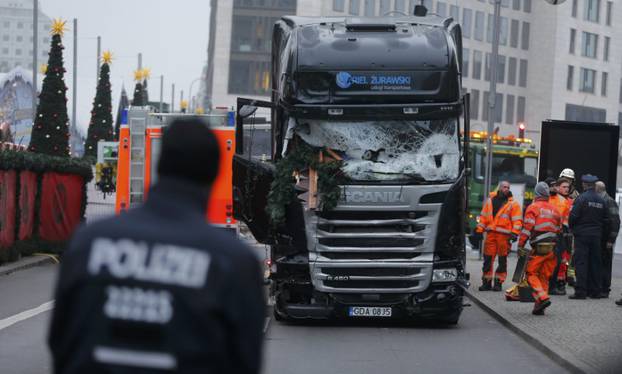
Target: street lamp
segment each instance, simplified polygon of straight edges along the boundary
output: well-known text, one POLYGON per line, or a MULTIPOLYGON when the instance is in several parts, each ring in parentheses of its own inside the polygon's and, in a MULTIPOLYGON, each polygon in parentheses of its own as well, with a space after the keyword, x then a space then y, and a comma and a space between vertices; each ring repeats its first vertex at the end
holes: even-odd
POLYGON ((191 82, 188 94, 188 101, 190 104, 189 112, 193 113, 194 112, 194 108, 192 108, 192 102, 193 104, 192 95, 192 88, 195 82, 201 80, 201 77, 198 77, 191 82))

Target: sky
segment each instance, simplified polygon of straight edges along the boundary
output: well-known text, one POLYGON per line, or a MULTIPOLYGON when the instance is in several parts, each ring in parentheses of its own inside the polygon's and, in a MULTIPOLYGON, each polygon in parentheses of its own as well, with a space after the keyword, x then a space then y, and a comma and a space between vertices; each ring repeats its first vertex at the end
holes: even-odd
MULTIPOLYGON (((79 130, 85 135, 96 90, 97 56, 97 36, 101 36, 102 51, 111 50, 114 57, 111 66, 111 76, 113 111, 113 118, 116 118, 116 111, 123 84, 131 101, 135 83, 133 79, 138 63, 138 54, 142 52, 142 65, 151 69, 151 78, 148 83, 150 101, 160 101, 160 75, 164 76, 164 102, 171 102, 171 84, 175 84, 175 107, 179 107, 180 90, 183 90, 186 99, 192 82, 199 77, 206 62, 209 28, 210 0, 41 0, 39 9, 50 18, 61 18, 67 20, 68 29, 63 38, 65 67, 67 71, 65 79, 68 90, 68 114, 71 119, 73 87, 73 19, 77 17, 78 23, 77 121, 79 130)), ((199 90, 199 81, 192 85, 193 96, 199 90)), ((38 61, 39 65, 48 61, 38 61)))

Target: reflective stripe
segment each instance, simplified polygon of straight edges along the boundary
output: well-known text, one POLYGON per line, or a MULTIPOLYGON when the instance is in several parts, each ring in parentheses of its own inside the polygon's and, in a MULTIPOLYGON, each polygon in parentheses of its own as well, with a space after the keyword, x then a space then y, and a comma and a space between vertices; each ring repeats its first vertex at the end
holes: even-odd
POLYGON ((479 215, 486 217, 492 217, 492 213, 487 212, 485 213, 483 212, 479 215))
POLYGON ((552 238, 556 238, 557 236, 558 235, 552 232, 546 232, 536 236, 536 237, 531 240, 532 245, 533 244, 539 241, 546 239, 552 238))
POLYGON ((526 219, 525 218, 524 223, 528 223, 535 224, 535 220, 533 219, 526 219))
POLYGON ((526 235, 529 236, 531 235, 531 231, 527 230, 528 229, 523 229, 521 232, 521 233, 526 235))
POLYGON ((522 219, 522 216, 520 215, 516 216, 512 216, 512 220, 518 220, 522 219))
POLYGON ((556 225, 550 222, 545 222, 535 226, 534 227, 533 229, 538 230, 540 230, 547 227, 557 230, 559 230, 559 227, 556 225))
POLYGON ((143 368, 166 370, 174 370, 178 367, 176 357, 166 352, 140 351, 136 350, 120 349, 109 347, 98 346, 94 349, 93 354, 95 361, 106 364, 121 365, 143 368))
POLYGON ((511 230, 506 229, 497 227, 496 226, 495 231, 502 233, 504 233, 511 234, 511 230))
POLYGON ((502 214, 498 216, 500 217, 498 218, 504 218, 509 219, 509 215, 507 214, 502 214))

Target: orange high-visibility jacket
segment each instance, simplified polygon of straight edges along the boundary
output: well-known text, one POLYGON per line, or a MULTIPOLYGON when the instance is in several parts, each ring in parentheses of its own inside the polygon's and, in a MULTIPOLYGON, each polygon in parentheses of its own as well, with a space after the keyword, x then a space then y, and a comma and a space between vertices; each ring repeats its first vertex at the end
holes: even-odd
POLYGON ((542 241, 550 241, 556 238, 558 233, 561 231, 562 221, 561 216, 556 208, 546 200, 536 200, 528 207, 525 213, 523 229, 522 229, 519 240, 519 247, 523 247, 528 239, 532 245, 542 241))
POLYGON ((570 200, 566 198, 559 194, 549 196, 549 203, 555 207, 561 215, 562 223, 564 226, 568 226, 568 222, 569 214, 571 208, 571 204, 570 200))
POLYGON ((519 234, 522 226, 522 214, 520 206, 512 197, 509 197, 507 202, 502 206, 494 217, 493 216, 492 198, 496 196, 497 192, 490 193, 490 195, 482 209, 481 213, 478 220, 478 224, 476 228, 476 232, 492 231, 507 234, 519 234))

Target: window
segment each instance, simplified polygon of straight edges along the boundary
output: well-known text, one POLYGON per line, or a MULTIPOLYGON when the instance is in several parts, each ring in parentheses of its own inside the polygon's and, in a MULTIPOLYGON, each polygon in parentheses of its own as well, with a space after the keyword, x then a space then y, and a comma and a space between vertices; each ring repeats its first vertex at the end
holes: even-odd
POLYGON ((450 5, 450 17, 451 17, 457 22, 459 22, 460 17, 459 16, 459 7, 455 5, 450 5))
POLYGON ((483 41, 484 33, 484 13, 480 11, 476 11, 475 16, 475 23, 474 36, 475 40, 482 41, 483 41))
POLYGON ((368 17, 374 16, 375 14, 375 0, 365 0, 364 5, 364 15, 368 17))
POLYGON ((524 12, 529 13, 531 12, 531 0, 523 0, 523 8, 524 12))
POLYGON ((23 22, 18 22, 17 24, 17 28, 19 29, 23 29, 24 25, 23 22))
POLYGON ((391 0, 380 0, 380 5, 379 15, 383 16, 387 13, 391 11, 391 0))
POLYGON ((479 103, 480 91, 475 89, 471 89, 470 106, 470 118, 476 120, 478 119, 479 115, 479 103))
POLYGON ((572 17, 576 18, 577 16, 578 0, 572 0, 572 17))
POLYGON ((9 21, 5 21, 3 24, 4 29, 5 28, 9 28, 10 27, 10 23, 9 21))
POLYGON ((582 34, 582 48, 581 52, 582 56, 593 58, 597 57, 598 36, 599 35, 583 31, 582 34))
POLYGON ((527 83, 528 61, 524 59, 520 59, 519 66, 519 86, 522 87, 527 87, 527 83))
POLYGON ((279 19, 275 17, 251 16, 234 14, 232 21, 233 24, 231 36, 231 44, 230 48, 233 53, 257 53, 268 54, 270 51, 272 25, 279 19))
POLYGON ((513 19, 512 21, 511 19, 510 36, 510 47, 517 48, 518 46, 519 25, 519 21, 513 19))
POLYGON ((2 48, 2 54, 7 55, 8 55, 9 51, 8 48, 2 48))
POLYGON ((343 12, 345 9, 345 0, 334 0, 333 3, 333 10, 339 12, 343 12))
POLYGON ((18 49, 15 50, 15 55, 17 56, 21 56, 22 54, 22 50, 18 48, 18 49))
POLYGON ((395 0, 395 4, 394 9, 397 11, 404 12, 405 8, 405 0, 395 0))
POLYGON ((574 66, 570 65, 568 66, 567 77, 567 89, 568 91, 572 91, 573 90, 574 74, 574 66))
POLYGON ((525 97, 521 96, 519 96, 517 102, 517 107, 516 118, 517 122, 524 122, 525 120, 525 113, 526 101, 525 97))
POLYGON ((510 125, 514 124, 514 111, 515 99, 514 95, 507 94, 506 99, 506 114, 505 112, 506 119, 505 123, 510 125))
POLYGON ((437 4, 437 9, 436 13, 440 16, 442 17, 446 17, 447 13, 447 6, 445 3, 438 1, 437 4))
POLYGON ((494 17, 492 14, 488 14, 487 19, 486 40, 488 43, 492 43, 493 39, 494 21, 494 17))
POLYGON ((516 81, 517 63, 517 59, 514 57, 510 57, 508 63, 508 85, 512 85, 512 86, 516 85, 516 81))
POLYGON ((600 0, 584 0, 584 20, 585 20, 598 23, 599 21, 600 0))
POLYGON ((472 10, 470 9, 465 9, 467 8, 463 9, 463 20, 462 25, 463 37, 467 38, 471 38, 472 20, 472 10))
POLYGON ((482 119, 483 121, 487 121, 489 116, 489 94, 488 90, 483 92, 482 105, 482 119))
POLYGON ((270 61, 264 61, 254 60, 250 61, 232 60, 230 66, 228 93, 233 94, 243 94, 268 95, 270 91, 270 61))
POLYGON ((604 41, 604 45, 603 60, 605 61, 609 61, 609 53, 610 41, 610 37, 606 36, 605 35, 604 41))
POLYGON ((503 94, 499 93, 497 93, 495 97, 496 97, 495 102, 495 122, 500 123, 502 123, 503 119, 503 94))
POLYGON ((2 41, 9 41, 9 35, 5 34, 2 39, 4 40, 2 41))
POLYGON ((530 49, 529 48, 530 28, 530 23, 528 22, 522 22, 521 46, 521 49, 526 50, 530 49))
POLYGON ((359 15, 360 7, 360 0, 350 0, 349 11, 350 14, 353 15, 359 15))
POLYGON ((501 2, 501 6, 505 8, 508 8, 510 4, 510 0, 502 0, 501 2))
POLYGON ((481 51, 474 50, 473 53, 473 65, 472 78, 475 79, 480 80, 481 78, 482 60, 483 56, 481 51))
POLYGON ((508 19, 505 17, 500 17, 500 24, 499 39, 500 45, 504 45, 503 46, 507 45, 508 37, 508 19))
POLYGON ((596 71, 592 69, 581 68, 580 73, 580 84, 579 91, 589 93, 594 93, 595 87, 595 81, 596 71))
POLYGON ((584 106, 570 104, 566 104, 566 120, 586 122, 606 122, 606 109, 584 106))
POLYGON ((612 1, 608 1, 607 3, 606 12, 606 24, 607 26, 611 26, 612 9, 613 3, 612 1))
POLYGON ((506 60, 506 56, 502 55, 498 56, 497 77, 497 82, 502 84, 505 83, 505 74, 506 60))
POLYGON ((607 89, 608 77, 608 73, 606 72, 602 72, 601 79, 601 96, 607 96, 607 89))
POLYGON ((490 81, 491 74, 491 61, 490 61, 492 57, 491 53, 486 53, 485 57, 484 74, 484 78, 486 81, 490 81))
POLYGON ((512 5, 512 9, 515 10, 520 10, 520 0, 513 0, 512 5))
POLYGON ((469 68, 470 54, 470 50, 466 48, 463 48, 463 55, 462 70, 462 75, 464 78, 468 78, 469 74, 469 68))
POLYGON ((576 30, 571 28, 570 31, 570 38, 569 53, 574 55, 575 51, 576 31, 576 30))
POLYGON ((19 34, 16 38, 16 41, 19 42, 23 41, 23 37, 20 35, 19 34))

